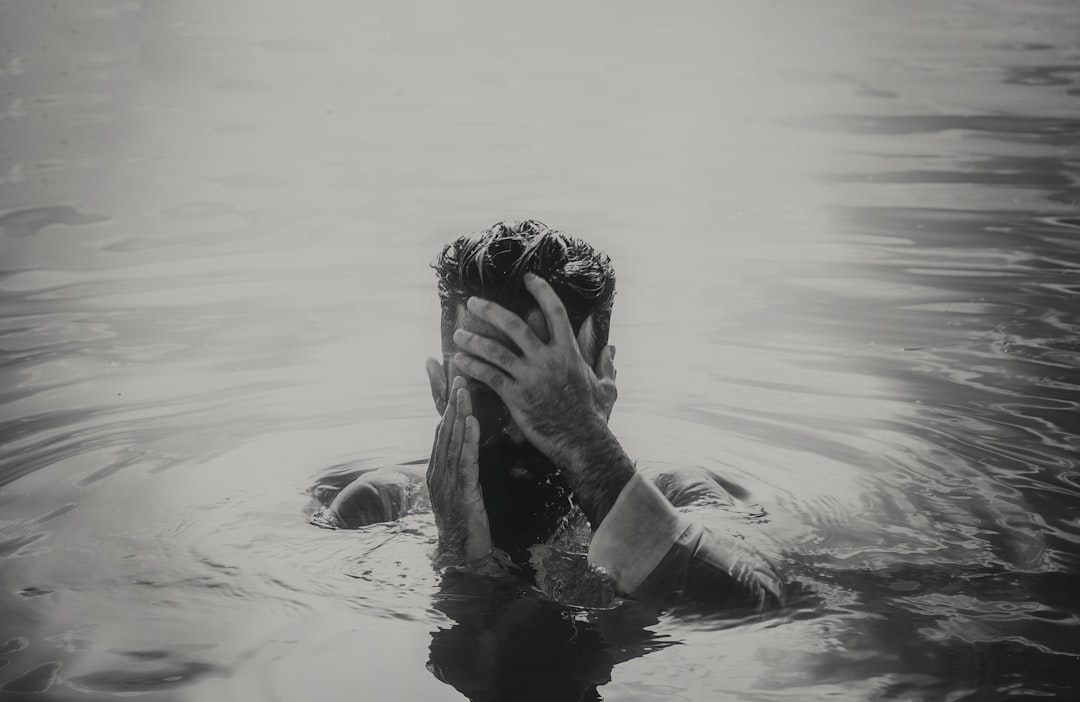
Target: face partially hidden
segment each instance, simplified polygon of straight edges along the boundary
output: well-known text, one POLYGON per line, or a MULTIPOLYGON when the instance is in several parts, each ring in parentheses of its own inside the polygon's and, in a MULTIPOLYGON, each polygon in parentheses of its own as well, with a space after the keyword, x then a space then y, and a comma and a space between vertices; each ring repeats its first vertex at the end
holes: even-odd
MULTIPOLYGON (((444 349, 444 365, 447 387, 461 374, 471 395, 473 410, 481 429, 479 461, 480 480, 494 544, 508 553, 515 562, 524 565, 528 560, 528 548, 549 538, 572 508, 571 491, 559 469, 545 456, 527 441, 498 396, 485 385, 461 373, 451 359, 459 349, 451 342, 451 346, 444 349)), ((520 350, 504 334, 462 307, 458 314, 458 327, 499 341, 517 354, 520 350)), ((546 343, 550 337, 542 312, 535 310, 524 319, 539 339, 546 343)), ((586 321, 579 333, 579 342, 588 337, 590 322, 586 321)))

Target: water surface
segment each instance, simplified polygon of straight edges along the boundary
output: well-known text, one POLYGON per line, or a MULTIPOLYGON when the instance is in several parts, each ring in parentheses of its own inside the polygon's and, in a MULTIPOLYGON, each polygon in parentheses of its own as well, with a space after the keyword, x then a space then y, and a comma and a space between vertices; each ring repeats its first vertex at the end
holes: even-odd
POLYGON ((1078 682, 1080 304, 1080 10, 1073 1, 689 3, 676 9, 643 3, 305 3, 46 3, 0 2, 0 698, 93 700, 131 693, 158 700, 456 699, 753 700, 821 699, 982 700, 1070 694, 1078 682), (422 365, 438 348, 438 312, 430 260, 452 235, 526 217, 587 237, 612 255, 620 278, 611 339, 618 348, 620 395, 612 425, 633 458, 709 466, 750 490, 739 530, 784 563, 799 595, 778 615, 751 621, 652 612, 635 605, 590 613, 477 578, 441 579, 428 565, 434 530, 429 513, 353 533, 310 526, 311 486, 350 470, 423 458, 435 421, 422 365))

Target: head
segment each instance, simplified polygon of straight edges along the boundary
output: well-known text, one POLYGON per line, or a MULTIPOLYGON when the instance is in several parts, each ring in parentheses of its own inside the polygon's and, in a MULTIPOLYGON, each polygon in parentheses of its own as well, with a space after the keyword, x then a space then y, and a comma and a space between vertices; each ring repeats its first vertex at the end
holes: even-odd
MULTIPOLYGON (((453 341, 454 330, 461 328, 504 340, 499 332, 467 312, 466 301, 473 296, 492 300, 522 317, 543 342, 551 338, 542 313, 524 284, 524 274, 531 271, 547 280, 563 302, 585 360, 594 367, 605 359, 602 352, 607 344, 615 287, 615 274, 609 257, 583 240, 552 229, 534 219, 516 222, 499 222, 483 232, 464 235, 445 245, 432 267, 436 270, 441 308, 441 334, 444 363, 442 377, 431 377, 433 396, 440 415, 445 409, 446 391, 458 372, 448 360, 458 350, 453 341)), ((492 412, 502 406, 491 391, 473 380, 466 378, 481 427, 483 441, 490 440, 501 432, 521 440, 507 412, 492 412)))
MULTIPOLYGON (((482 232, 464 235, 444 246, 433 266, 437 275, 441 309, 442 363, 429 362, 428 372, 434 401, 440 414, 445 411, 448 387, 460 373, 449 359, 458 351, 453 339, 454 330, 462 328, 507 342, 500 332, 467 311, 466 302, 472 295, 494 301, 523 318, 542 342, 551 338, 542 312, 524 284, 523 275, 529 271, 545 278, 562 300, 584 359, 600 377, 613 377, 612 350, 607 344, 616 281, 610 258, 581 239, 551 229, 534 220, 516 222, 501 222, 482 232)), ((494 535, 496 512, 507 509, 523 516, 530 511, 519 502, 527 496, 546 495, 544 503, 554 500, 568 503, 569 493, 554 466, 526 441, 498 396, 478 382, 465 376, 481 431, 481 479, 494 535), (512 478, 527 473, 548 486, 541 489, 512 478)), ((548 506, 538 505, 536 509, 547 510, 548 506)))
POLYGON ((466 301, 472 296, 482 297, 496 302, 524 318, 539 311, 535 301, 524 285, 523 274, 530 272, 540 275, 551 285, 565 305, 573 329, 578 334, 589 323, 586 345, 582 347, 583 354, 592 355, 607 342, 615 288, 615 277, 610 258, 581 239, 562 233, 534 220, 499 222, 483 232, 464 235, 444 246, 433 267, 436 271, 441 309, 442 340, 444 353, 452 346, 452 336, 461 319, 466 301))

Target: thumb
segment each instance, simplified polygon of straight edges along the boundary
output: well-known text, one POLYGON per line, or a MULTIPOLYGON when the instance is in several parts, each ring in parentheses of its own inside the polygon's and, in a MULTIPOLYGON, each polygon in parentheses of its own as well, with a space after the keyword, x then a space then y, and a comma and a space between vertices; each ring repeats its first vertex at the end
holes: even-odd
POLYGON ((599 394, 599 404, 606 418, 610 418, 611 413, 618 396, 618 392, 617 387, 613 379, 601 379, 598 384, 599 394))
POLYGON ((435 358, 427 358, 425 367, 429 381, 433 400, 437 410, 440 415, 444 414, 447 406, 448 398, 448 382, 444 365, 435 358))
POLYGON ((615 347, 612 345, 605 345, 598 354, 593 366, 593 370, 599 380, 609 379, 614 382, 617 372, 614 364, 615 354, 615 347))

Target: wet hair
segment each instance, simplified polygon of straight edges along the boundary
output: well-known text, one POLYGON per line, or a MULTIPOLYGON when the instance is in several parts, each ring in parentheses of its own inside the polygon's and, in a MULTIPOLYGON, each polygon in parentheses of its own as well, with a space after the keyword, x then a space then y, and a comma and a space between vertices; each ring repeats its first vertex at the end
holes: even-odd
POLYGON ((523 277, 526 272, 535 273, 549 282, 564 304, 573 330, 577 334, 585 320, 592 316, 591 354, 607 343, 615 286, 615 274, 609 257, 583 240, 552 229, 535 220, 498 222, 485 231, 464 235, 445 245, 432 267, 436 270, 441 308, 441 328, 444 347, 448 347, 457 322, 458 309, 471 295, 491 300, 524 317, 539 306, 525 287, 523 277))

